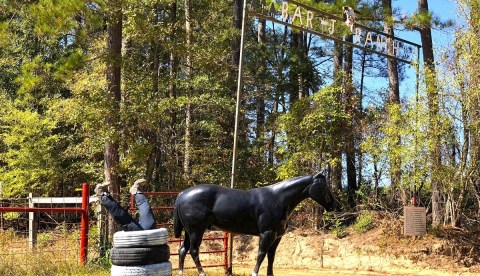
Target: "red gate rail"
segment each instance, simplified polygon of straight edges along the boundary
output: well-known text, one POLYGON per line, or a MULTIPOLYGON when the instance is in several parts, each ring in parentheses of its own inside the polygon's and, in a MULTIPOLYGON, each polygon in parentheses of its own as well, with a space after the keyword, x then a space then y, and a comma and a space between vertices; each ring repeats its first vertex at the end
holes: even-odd
POLYGON ((54 208, 32 207, 0 207, 0 212, 22 212, 53 213, 81 213, 81 222, 80 255, 80 261, 82 265, 86 264, 88 248, 88 229, 89 211, 88 207, 89 199, 89 184, 85 182, 82 186, 82 208, 63 207, 65 208, 54 208))

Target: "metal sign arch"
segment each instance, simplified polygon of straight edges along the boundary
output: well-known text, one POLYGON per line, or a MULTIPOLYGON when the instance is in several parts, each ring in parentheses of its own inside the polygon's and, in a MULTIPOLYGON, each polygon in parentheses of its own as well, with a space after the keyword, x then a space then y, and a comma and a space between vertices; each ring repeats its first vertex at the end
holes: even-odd
POLYGON ((246 7, 246 14, 252 16, 264 19, 295 29, 319 36, 323 38, 333 40, 349 46, 373 53, 388 58, 392 58, 405 63, 413 64, 418 61, 418 55, 421 45, 409 41, 358 23, 353 21, 349 27, 345 24, 344 19, 337 16, 303 4, 294 0, 286 0, 277 2, 273 2, 267 6, 264 1, 251 0, 250 9, 246 7), (353 43, 344 40, 343 37, 348 27, 353 37, 353 43), (391 45, 390 48, 386 46, 388 41, 391 45))

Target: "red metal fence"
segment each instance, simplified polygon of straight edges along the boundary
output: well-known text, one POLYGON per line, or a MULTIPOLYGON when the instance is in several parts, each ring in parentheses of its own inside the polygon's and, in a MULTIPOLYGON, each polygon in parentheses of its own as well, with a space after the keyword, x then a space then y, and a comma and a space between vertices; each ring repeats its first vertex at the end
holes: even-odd
MULTIPOLYGON (((45 201, 39 201, 36 208, 25 199, 8 200, 0 199, 0 214, 2 223, 0 231, 0 268, 8 259, 14 267, 19 259, 26 266, 26 260, 31 259, 32 265, 41 266, 43 261, 50 261, 54 260, 67 264, 67 257, 76 256, 74 262, 84 264, 93 257, 88 252, 94 253, 99 251, 95 244, 89 246, 89 204, 91 200, 89 196, 89 184, 83 184, 81 202, 76 203, 76 207, 71 207, 72 202, 64 200, 64 204, 51 203, 49 207, 45 207, 45 201), (32 223, 42 224, 39 230, 38 241, 32 241, 32 223), (18 219, 9 220, 4 230, 3 218, 13 213, 18 219), (51 255, 43 255, 46 251, 50 251, 51 255), (37 259, 30 256, 39 255, 37 259), (62 239, 63 243, 57 242, 62 239)), ((172 263, 178 266, 178 250, 183 240, 173 238, 173 205, 178 192, 148 192, 149 200, 158 222, 158 227, 166 227, 169 231, 171 237, 169 241, 173 258, 172 263)), ((216 231, 206 231, 200 251, 203 267, 222 267, 227 270, 228 239, 227 233, 216 231)), ((186 268, 195 268, 188 255, 186 261, 186 268)), ((131 197, 131 213, 135 212, 133 197, 131 197)))
POLYGON ((89 221, 89 184, 83 184, 82 189, 82 198, 80 206, 72 207, 65 206, 68 204, 53 204, 49 207, 33 207, 32 203, 25 200, 13 199, 1 199, 0 210, 2 222, 2 229, 0 229, 0 253, 1 265, 9 265, 5 262, 11 262, 15 265, 27 265, 28 261, 35 262, 30 265, 40 265, 56 261, 65 262, 67 258, 75 258, 77 263, 84 264, 87 262, 89 221), (31 225, 38 225, 38 220, 41 220, 41 229, 37 229, 31 225), (35 233, 35 238, 38 230, 39 234, 38 239, 32 240, 31 238, 35 233), (76 243, 78 246, 71 246, 76 243))
MULTIPOLYGON (((171 248, 171 256, 178 256, 178 249, 183 241, 183 238, 173 238, 173 220, 174 201, 179 192, 145 192, 144 194, 148 196, 154 213, 158 223, 156 227, 164 227, 168 229, 171 237, 169 241, 171 248)), ((212 231, 207 231, 204 236, 202 245, 200 249, 200 257, 204 268, 209 267, 222 267, 226 270, 228 266, 227 253, 228 255, 228 235, 226 232, 212 231), (218 256, 212 259, 206 258, 206 254, 218 256), (219 260, 218 255, 220 255, 221 260, 219 260)), ((130 210, 132 214, 135 212, 135 205, 133 197, 132 195, 130 198, 130 210)), ((186 266, 186 269, 195 268, 194 266, 186 266)), ((189 259, 192 259, 187 255, 186 261, 187 265, 189 259)), ((179 264, 174 263, 174 267, 179 264)))

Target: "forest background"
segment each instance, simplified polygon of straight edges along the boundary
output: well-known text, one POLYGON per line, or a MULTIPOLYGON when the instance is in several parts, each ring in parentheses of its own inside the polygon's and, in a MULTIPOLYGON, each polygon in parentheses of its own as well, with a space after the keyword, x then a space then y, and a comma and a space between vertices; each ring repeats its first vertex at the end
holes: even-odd
MULTIPOLYGON (((110 181, 112 193, 118 194, 137 178, 145 177, 155 191, 179 191, 197 183, 230 184, 236 91, 239 55, 242 1, 113 0, 97 1, 63 0, 14 1, 2 0, 0 6, 0 176, 2 197, 24 197, 31 192, 38 196, 69 196, 78 194, 79 183, 110 181)), ((393 34, 407 30, 421 36, 422 59, 417 72, 414 66, 407 65, 259 19, 248 18, 246 34, 244 89, 241 100, 237 188, 244 189, 262 186, 292 177, 324 171, 332 188, 348 209, 366 205, 395 210, 408 203, 413 196, 418 196, 421 205, 427 207, 433 225, 450 224, 456 226, 478 222, 480 215, 480 66, 480 9, 478 1, 453 0, 451 15, 454 21, 439 17, 429 11, 427 0, 418 0, 412 13, 405 13, 390 0, 299 1, 342 17, 342 5, 354 6, 360 13, 356 18, 359 23, 393 34), (441 48, 433 48, 432 29, 448 32, 455 38, 441 48)), ((353 39, 347 31, 344 40, 353 39)))

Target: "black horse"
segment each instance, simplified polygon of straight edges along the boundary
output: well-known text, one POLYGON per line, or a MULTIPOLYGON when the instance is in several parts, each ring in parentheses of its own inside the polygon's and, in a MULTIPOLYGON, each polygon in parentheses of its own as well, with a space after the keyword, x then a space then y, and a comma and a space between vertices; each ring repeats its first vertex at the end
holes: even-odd
POLYGON ((310 197, 320 204, 328 211, 335 210, 337 204, 329 189, 324 175, 318 174, 314 176, 297 177, 268 186, 249 190, 242 190, 232 189, 216 185, 205 184, 192 187, 180 193, 175 202, 174 221, 174 231, 175 237, 180 238, 183 229, 185 229, 185 238, 179 250, 179 274, 183 274, 184 260, 189 250, 200 275, 205 275, 199 259, 199 248, 205 230, 214 227, 232 233, 260 236, 257 260, 252 275, 258 275, 259 267, 268 252, 268 262, 267 275, 273 275, 273 264, 276 250, 283 234, 285 233, 289 217, 297 205, 306 198, 310 197))

